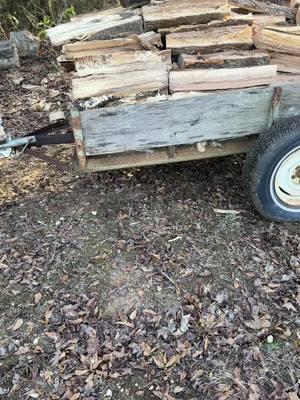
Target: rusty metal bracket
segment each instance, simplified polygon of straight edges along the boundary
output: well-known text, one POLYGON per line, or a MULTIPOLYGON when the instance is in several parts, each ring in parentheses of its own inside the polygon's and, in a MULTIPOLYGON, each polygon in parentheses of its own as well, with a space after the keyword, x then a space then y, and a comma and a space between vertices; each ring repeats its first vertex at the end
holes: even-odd
POLYGON ((280 107, 283 94, 283 90, 282 87, 276 87, 275 86, 273 95, 270 109, 268 122, 267 127, 268 129, 271 128, 271 127, 278 117, 280 107))

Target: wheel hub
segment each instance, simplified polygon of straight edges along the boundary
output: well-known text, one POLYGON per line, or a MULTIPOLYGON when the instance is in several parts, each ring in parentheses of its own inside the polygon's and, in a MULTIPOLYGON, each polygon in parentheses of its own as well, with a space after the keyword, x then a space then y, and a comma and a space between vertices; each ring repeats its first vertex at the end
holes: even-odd
POLYGON ((289 154, 279 162, 277 166, 274 181, 274 190, 277 197, 280 201, 282 203, 289 207, 300 207, 300 147, 289 154))

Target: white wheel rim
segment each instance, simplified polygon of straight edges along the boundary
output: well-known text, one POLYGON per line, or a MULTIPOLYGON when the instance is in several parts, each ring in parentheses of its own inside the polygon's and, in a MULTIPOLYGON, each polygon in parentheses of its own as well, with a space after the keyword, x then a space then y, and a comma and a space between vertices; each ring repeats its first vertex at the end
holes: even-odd
POLYGON ((300 146, 293 150, 284 157, 277 165, 274 171, 271 181, 271 192, 273 200, 283 209, 290 211, 299 212, 300 206, 300 146))

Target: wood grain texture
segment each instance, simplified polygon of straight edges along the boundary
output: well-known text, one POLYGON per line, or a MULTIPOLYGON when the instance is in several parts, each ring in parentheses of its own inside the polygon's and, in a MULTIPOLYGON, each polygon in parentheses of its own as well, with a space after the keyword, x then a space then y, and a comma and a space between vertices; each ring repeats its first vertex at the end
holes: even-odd
POLYGON ((286 6, 282 6, 275 4, 258 0, 231 0, 231 4, 232 4, 246 10, 257 13, 272 15, 282 15, 291 20, 295 20, 296 11, 291 8, 286 6))
POLYGON ((94 16, 90 18, 83 18, 74 22, 65 23, 49 29, 47 32, 50 40, 53 46, 59 46, 71 41, 76 40, 110 39, 133 33, 139 34, 143 32, 143 25, 142 18, 132 11, 124 11, 124 12, 108 15, 94 16))
POLYGON ((109 54, 116 52, 124 52, 140 50, 155 50, 163 47, 160 34, 151 31, 138 35, 131 35, 130 37, 107 40, 97 40, 85 42, 77 42, 70 44, 63 45, 63 54, 66 59, 74 60, 72 59, 88 56, 95 56, 109 54))
POLYGON ((220 0, 169 0, 156 5, 149 5, 142 7, 142 12, 146 30, 153 30, 180 25, 206 23, 213 20, 221 20, 230 15, 230 8, 226 1, 220 0))
POLYGON ((289 54, 270 52, 271 60, 271 64, 277 65, 277 68, 279 72, 283 72, 295 74, 300 74, 300 56, 293 55, 289 54))
POLYGON ((168 69, 164 64, 156 66, 148 66, 144 70, 124 72, 121 74, 104 74, 94 75, 82 78, 75 78, 72 82, 74 100, 83 99, 105 95, 108 96, 123 97, 166 89, 168 86, 168 69))
MULTIPOLYGON (((182 25, 171 27, 158 29, 158 33, 160 33, 163 37, 167 34, 176 33, 188 32, 193 31, 203 31, 209 28, 220 28, 229 26, 244 25, 252 25, 254 17, 251 13, 244 15, 231 12, 230 15, 223 20, 214 20, 209 22, 205 24, 187 25, 182 25)), ((284 17, 279 17, 282 18, 284 17)))
POLYGON ((146 70, 155 66, 160 66, 165 65, 167 70, 168 66, 171 70, 172 61, 171 63, 171 50, 165 50, 160 52, 146 51, 125 52, 108 54, 100 56, 91 56, 79 58, 75 58, 75 63, 76 75, 79 77, 83 77, 96 74, 122 74, 126 72, 143 71, 147 74, 146 70))
POLYGON ((239 68, 209 69, 182 70, 176 71, 171 71, 169 77, 169 87, 171 92, 186 91, 203 91, 227 89, 244 88, 253 86, 266 85, 271 84, 273 79, 277 73, 277 68, 273 65, 265 65, 263 66, 259 66, 239 68))
MULTIPOLYGON (((273 94, 273 87, 253 88, 245 90, 209 93, 200 95, 189 96, 184 98, 159 102, 136 105, 120 106, 81 112, 81 119, 87 155, 115 153, 129 151, 139 151, 152 148, 183 144, 192 144, 207 140, 230 139, 260 133, 266 128, 273 94), (255 118, 252 117, 255 111, 255 118)), ((283 118, 300 114, 300 80, 291 83, 287 82, 279 83, 283 88, 283 99, 278 118, 283 118)))
POLYGON ((286 16, 284 15, 270 15, 258 14, 254 14, 253 17, 253 24, 257 26, 262 27, 273 25, 284 25, 286 22, 286 16))
POLYGON ((166 47, 172 50, 173 55, 183 53, 190 54, 201 53, 201 54, 214 52, 233 48, 244 49, 249 49, 253 46, 252 27, 243 25, 241 26, 233 26, 222 28, 210 28, 204 31, 195 31, 179 33, 173 33, 166 36, 166 47))
POLYGON ((274 27, 262 28, 257 30, 254 35, 254 43, 257 49, 266 50, 282 53, 286 53, 294 55, 300 55, 300 27, 298 26, 284 27, 274 27))
POLYGON ((216 69, 221 68, 236 68, 256 66, 262 65, 266 65, 270 64, 270 58, 269 54, 265 52, 251 51, 245 51, 231 50, 227 51, 215 53, 204 55, 194 55, 180 54, 178 60, 178 65, 180 69, 214 68, 216 69))

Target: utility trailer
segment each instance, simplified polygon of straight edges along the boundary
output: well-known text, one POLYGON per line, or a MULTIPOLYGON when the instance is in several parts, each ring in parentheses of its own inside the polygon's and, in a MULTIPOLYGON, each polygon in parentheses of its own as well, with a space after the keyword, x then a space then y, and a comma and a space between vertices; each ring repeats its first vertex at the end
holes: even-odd
MULTIPOLYGON (((113 106, 84 111, 74 110, 71 117, 71 131, 58 136, 54 131, 59 128, 59 123, 17 139, 7 139, 0 146, 0 151, 12 148, 38 155, 32 148, 44 145, 75 142, 77 158, 77 170, 84 173, 145 166, 248 153, 244 168, 244 181, 254 207, 266 218, 279 221, 300 221, 300 77, 281 76, 279 81, 268 87, 256 87, 247 89, 202 93, 191 93, 159 101, 155 98, 144 103, 113 106)), ((45 154, 42 159, 49 160, 45 154)))

